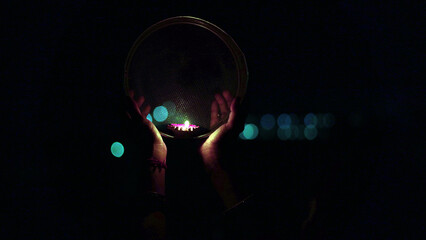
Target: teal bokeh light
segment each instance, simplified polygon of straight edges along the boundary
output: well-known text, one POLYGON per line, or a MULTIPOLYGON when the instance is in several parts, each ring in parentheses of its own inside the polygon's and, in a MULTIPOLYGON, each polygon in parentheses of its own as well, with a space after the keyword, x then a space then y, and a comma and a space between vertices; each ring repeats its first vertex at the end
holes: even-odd
POLYGON ((305 116, 304 121, 305 125, 308 126, 312 125, 313 126, 317 126, 318 122, 318 119, 316 115, 312 113, 309 113, 305 116))
POLYGON ((148 118, 146 119, 152 122, 153 120, 151 114, 148 114, 146 118, 148 118))
POLYGON ((165 121, 168 117, 168 111, 166 107, 162 106, 159 106, 155 108, 153 112, 153 116, 156 121, 161 122, 165 121))
POLYGON ((118 158, 120 158, 124 153, 124 146, 119 142, 114 142, 111 146, 111 151, 112 155, 118 158))
POLYGON ((291 136, 292 132, 290 127, 288 126, 289 127, 279 128, 278 127, 277 134, 278 138, 281 140, 289 140, 291 136))
POLYGON ((261 126, 265 129, 267 130, 271 130, 274 127, 275 123, 275 119, 273 115, 271 114, 267 114, 263 115, 260 121, 261 126))
POLYGON ((315 126, 311 125, 307 125, 309 126, 305 127, 304 132, 304 136, 305 134, 306 139, 310 140, 314 140, 317 137, 318 133, 318 132, 315 126))
POLYGON ((245 124, 244 130, 243 131, 240 135, 240 138, 244 140, 251 140, 255 139, 258 135, 259 131, 258 132, 258 127, 254 124, 245 124))
POLYGON ((280 128, 286 128, 290 127, 291 123, 292 123, 291 118, 288 114, 287 114, 284 113, 280 115, 277 120, 277 123, 280 128))
POLYGON ((323 123, 324 127, 329 128, 331 128, 335 123, 335 118, 333 114, 329 113, 323 115, 323 123))

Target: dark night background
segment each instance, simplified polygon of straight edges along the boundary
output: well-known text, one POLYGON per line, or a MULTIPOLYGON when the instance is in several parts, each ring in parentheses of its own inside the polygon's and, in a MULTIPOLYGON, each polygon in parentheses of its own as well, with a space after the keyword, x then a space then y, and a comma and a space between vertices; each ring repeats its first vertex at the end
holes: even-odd
POLYGON ((2 102, 3 138, 7 151, 1 158, 5 166, 1 168, 2 198, 6 200, 2 205, 0 231, 8 239, 69 239, 108 238, 100 222, 112 215, 101 210, 107 209, 110 174, 120 160, 110 156, 109 147, 119 133, 118 115, 123 88, 123 69, 126 56, 135 39, 149 26, 165 18, 182 15, 196 16, 216 24, 232 36, 245 54, 249 70, 248 103, 251 120, 256 124, 263 114, 295 113, 302 117, 309 112, 334 114, 337 123, 328 131, 328 137, 309 140, 280 141, 277 137, 266 139, 260 136, 252 141, 239 141, 242 147, 240 167, 250 173, 244 177, 254 180, 253 189, 268 188, 269 196, 279 201, 286 192, 300 209, 296 217, 302 218, 305 204, 316 196, 318 209, 313 228, 325 239, 420 239, 424 232, 424 161, 422 132, 425 102, 421 70, 424 60, 420 47, 424 42, 424 24, 420 21, 425 6, 404 2, 338 1, 334 3, 270 1, 266 2, 246 1, 222 4, 211 1, 162 3, 155 1, 107 4, 100 1, 57 1, 27 4, 9 1, 1 6, 2 38, 2 102))

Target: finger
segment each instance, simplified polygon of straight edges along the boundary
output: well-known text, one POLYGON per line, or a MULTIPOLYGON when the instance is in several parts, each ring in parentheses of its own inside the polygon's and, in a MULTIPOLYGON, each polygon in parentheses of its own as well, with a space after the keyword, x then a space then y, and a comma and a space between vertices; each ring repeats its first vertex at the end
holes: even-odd
POLYGON ((149 113, 150 113, 151 107, 148 103, 147 105, 145 105, 142 109, 141 113, 144 118, 146 118, 149 113))
POLYGON ((240 107, 240 97, 239 99, 238 97, 234 99, 231 104, 231 111, 228 120, 227 124, 226 124, 228 129, 231 129, 240 132, 240 130, 242 131, 244 127, 244 118, 241 114, 240 107))
POLYGON ((222 115, 225 115, 229 113, 229 107, 224 97, 220 94, 216 94, 215 97, 216 100, 219 105, 219 108, 222 115))
POLYGON ((233 97, 231 93, 229 92, 231 91, 226 90, 224 91, 223 91, 222 95, 223 95, 229 107, 230 106, 231 106, 233 99, 233 97))
POLYGON ((214 100, 211 105, 211 118, 210 127, 212 127, 216 125, 218 121, 218 112, 219 106, 217 102, 217 101, 214 100))
POLYGON ((132 120, 133 119, 137 120, 141 119, 141 113, 139 108, 136 103, 132 98, 128 97, 126 99, 126 104, 127 112, 130 116, 132 120))
POLYGON ((141 108, 142 104, 144 103, 145 99, 143 96, 140 96, 135 99, 135 100, 138 107, 141 108))

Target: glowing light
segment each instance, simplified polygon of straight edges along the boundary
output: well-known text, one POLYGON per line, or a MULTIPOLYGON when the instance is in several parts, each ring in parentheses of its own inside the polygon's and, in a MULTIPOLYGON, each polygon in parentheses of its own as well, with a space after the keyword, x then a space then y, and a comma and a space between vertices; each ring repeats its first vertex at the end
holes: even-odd
POLYGON ((192 131, 200 127, 196 125, 190 125, 188 120, 183 124, 170 124, 168 125, 168 129, 180 131, 192 131))
POLYGON ((308 125, 304 130, 304 135, 308 140, 312 140, 316 138, 318 134, 318 132, 315 126, 311 125, 308 125))
POLYGON ((281 140, 286 140, 290 139, 292 132, 291 133, 291 129, 289 126, 285 128, 278 128, 277 133, 278 138, 281 140))
POLYGON ((153 120, 151 114, 148 114, 146 118, 148 118, 146 119, 152 122, 153 120))
POLYGON ((277 120, 277 123, 280 128, 288 128, 291 124, 292 122, 290 116, 287 114, 284 113, 280 115, 277 120))
POLYGON ((271 114, 266 114, 264 115, 263 115, 260 121, 261 126, 265 129, 269 130, 273 128, 275 124, 275 119, 273 115, 271 114))
POLYGON ((258 132, 258 127, 254 124, 245 124, 244 130, 243 131, 240 135, 240 138, 246 140, 251 140, 255 139, 258 135, 259 131, 258 132))
POLYGON ((120 158, 124 153, 124 146, 119 142, 114 142, 111 146, 111 151, 112 155, 118 158, 120 158))
POLYGON ((316 115, 312 113, 309 113, 305 116, 304 121, 304 122, 306 126, 312 125, 313 126, 317 126, 318 122, 318 119, 316 115))
POLYGON ((323 123, 324 127, 328 128, 332 127, 335 123, 335 118, 333 114, 329 113, 323 115, 323 123))
POLYGON ((155 108, 153 112, 154 119, 159 122, 161 122, 165 121, 168 117, 168 111, 166 107, 162 106, 159 106, 155 108))

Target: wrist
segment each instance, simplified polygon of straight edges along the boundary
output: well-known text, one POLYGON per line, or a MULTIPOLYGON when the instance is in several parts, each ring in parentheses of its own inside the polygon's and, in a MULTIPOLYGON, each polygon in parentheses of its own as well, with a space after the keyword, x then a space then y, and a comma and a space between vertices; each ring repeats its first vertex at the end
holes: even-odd
POLYGON ((166 161, 167 160, 160 160, 153 157, 149 159, 148 159, 150 174, 150 180, 151 184, 149 185, 147 190, 152 192, 156 192, 160 194, 165 195, 165 172, 167 168, 166 161))
POLYGON ((151 158, 153 158, 161 161, 164 162, 166 161, 167 153, 167 148, 165 144, 154 144, 151 158))
POLYGON ((153 149, 152 155, 145 160, 147 162, 149 175, 148 180, 148 184, 144 185, 146 186, 143 190, 147 192, 156 192, 162 195, 165 195, 165 172, 167 168, 166 162, 167 150, 166 146, 163 144, 154 144, 153 149))
POLYGON ((200 152, 205 168, 208 173, 212 173, 212 172, 221 170, 221 168, 219 160, 219 152, 216 148, 212 147, 205 148, 201 147, 200 152))

